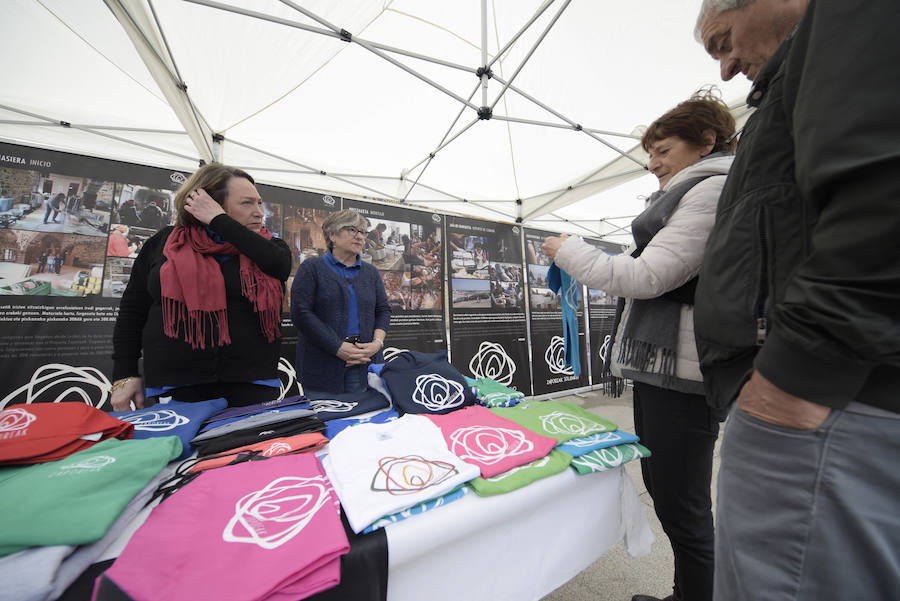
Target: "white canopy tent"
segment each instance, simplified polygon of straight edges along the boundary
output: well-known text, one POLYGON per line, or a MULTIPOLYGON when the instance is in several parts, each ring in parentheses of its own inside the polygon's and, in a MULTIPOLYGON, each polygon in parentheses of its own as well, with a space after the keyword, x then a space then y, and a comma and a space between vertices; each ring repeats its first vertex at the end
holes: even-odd
MULTIPOLYGON (((188 171, 213 158, 246 169, 262 182, 352 197, 404 202, 436 210, 626 241, 628 221, 643 208, 639 196, 657 187, 638 144, 639 128, 702 86, 718 82, 718 67, 692 38, 698 0, 646 0, 642 2, 600 2, 588 0, 308 0, 5 0, 0 6, 0 48, 8 63, 0 96, 0 140, 188 171)), ((741 121, 748 83, 740 81, 719 85, 741 121)))

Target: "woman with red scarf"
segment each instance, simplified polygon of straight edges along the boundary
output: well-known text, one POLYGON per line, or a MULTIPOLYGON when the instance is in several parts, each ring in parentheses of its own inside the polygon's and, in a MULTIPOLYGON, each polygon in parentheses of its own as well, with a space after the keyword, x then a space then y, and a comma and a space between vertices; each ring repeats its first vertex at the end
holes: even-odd
POLYGON ((233 407, 275 399, 281 393, 277 367, 280 354, 280 321, 285 282, 291 270, 291 252, 285 241, 273 237, 263 225, 262 201, 251 176, 239 169, 215 163, 203 166, 175 193, 176 225, 164 228, 145 242, 133 266, 130 280, 121 300, 113 337, 113 368, 112 407, 117 411, 143 407, 150 397, 168 396, 179 401, 198 401, 224 396, 233 407), (137 365, 143 355, 143 375, 137 365))

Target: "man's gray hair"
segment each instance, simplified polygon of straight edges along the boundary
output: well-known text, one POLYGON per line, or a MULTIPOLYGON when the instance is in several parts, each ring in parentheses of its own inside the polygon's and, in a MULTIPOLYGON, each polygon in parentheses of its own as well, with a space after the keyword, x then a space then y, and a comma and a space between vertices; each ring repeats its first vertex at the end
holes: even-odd
POLYGON ((365 217, 355 211, 345 209, 331 214, 323 221, 322 228, 325 238, 328 250, 333 250, 333 244, 330 238, 330 234, 339 234, 340 230, 345 227, 356 227, 362 229, 367 228, 368 223, 365 217))
POLYGON ((754 0, 703 0, 701 6, 695 25, 694 34, 696 40, 702 43, 701 30, 701 26, 703 21, 710 12, 720 13, 731 10, 740 9, 754 2, 754 0))

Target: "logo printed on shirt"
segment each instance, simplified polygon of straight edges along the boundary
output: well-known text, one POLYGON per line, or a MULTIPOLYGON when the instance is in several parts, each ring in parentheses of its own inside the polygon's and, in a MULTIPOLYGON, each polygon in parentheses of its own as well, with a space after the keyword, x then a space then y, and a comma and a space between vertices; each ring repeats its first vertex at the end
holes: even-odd
POLYGON ((544 467, 550 462, 550 455, 547 456, 524 465, 515 467, 505 472, 489 478, 485 478, 486 481, 493 482, 501 481, 509 477, 522 470, 535 469, 539 469, 544 467))
POLYGON ((283 442, 275 442, 265 449, 262 453, 263 456, 272 457, 292 450, 291 445, 283 442))
POLYGON ((458 382, 447 379, 435 373, 417 375, 416 382, 416 387, 412 395, 412 401, 421 405, 430 411, 438 411, 453 408, 461 405, 466 400, 463 393, 464 387, 458 382))
POLYGON ((523 431, 511 429, 477 425, 457 429, 450 434, 451 451, 461 459, 474 461, 488 465, 494 464, 506 458, 530 452, 534 449, 533 443, 528 439, 523 431))
POLYGON ((260 490, 248 494, 239 499, 235 505, 235 514, 231 518, 222 533, 222 539, 227 542, 255 544, 262 548, 269 550, 277 548, 291 540, 303 530, 329 499, 329 487, 323 475, 309 478, 301 477, 281 477, 272 481, 260 490))
POLYGON ((572 434, 581 437, 586 436, 595 432, 602 432, 606 431, 606 427, 602 425, 573 414, 557 411, 539 417, 544 431, 551 434, 572 434))
POLYGON ((126 416, 119 418, 125 421, 134 424, 136 430, 156 432, 163 431, 167 431, 186 424, 190 421, 187 417, 181 415, 170 409, 163 409, 126 416))
POLYGON ((593 446, 600 443, 613 442, 617 442, 623 440, 623 437, 619 434, 615 432, 602 432, 586 437, 569 440, 566 444, 576 447, 586 447, 593 446))
POLYGON ((25 436, 27 427, 37 419, 35 415, 22 408, 13 408, 0 411, 0 439, 11 438, 17 436, 25 436))
POLYGON ((60 466, 60 470, 96 470, 106 466, 115 462, 115 458, 110 456, 100 455, 88 459, 84 459, 72 464, 60 466))
POLYGON ((313 410, 317 412, 348 412, 354 409, 359 404, 356 402, 346 402, 333 399, 328 399, 326 400, 311 400, 309 403, 313 410))
POLYGON ((551 339, 547 348, 544 354, 545 361, 548 366, 551 373, 563 375, 574 375, 574 368, 570 366, 568 368, 565 364, 565 344, 562 337, 555 335, 551 339))
POLYGON ((370 487, 373 492, 387 492, 393 496, 417 493, 425 489, 438 484, 459 473, 456 467, 452 463, 436 460, 428 460, 418 455, 409 455, 402 457, 383 457, 378 460, 378 467, 373 477, 370 487))
POLYGON ((516 367, 515 363, 505 350, 503 346, 498 343, 488 341, 484 341, 479 344, 479 349, 469 362, 469 370, 476 379, 488 378, 507 386, 512 383, 516 367))

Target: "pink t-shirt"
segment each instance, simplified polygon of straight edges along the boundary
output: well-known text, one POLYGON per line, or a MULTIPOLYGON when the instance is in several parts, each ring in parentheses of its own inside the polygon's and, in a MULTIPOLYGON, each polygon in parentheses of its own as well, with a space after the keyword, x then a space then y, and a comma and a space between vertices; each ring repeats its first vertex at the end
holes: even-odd
POLYGON ((557 443, 556 439, 537 434, 480 406, 471 406, 443 415, 425 415, 441 430, 450 451, 466 462, 480 467, 482 478, 489 478, 546 456, 557 443))
POLYGON ((349 544, 340 521, 337 500, 317 458, 307 454, 281 456, 207 471, 155 508, 105 575, 136 601, 165 599, 169 601, 195 601, 199 599, 215 599, 219 601, 276 601, 301 599, 336 585, 340 582, 340 556, 349 551, 349 544))

